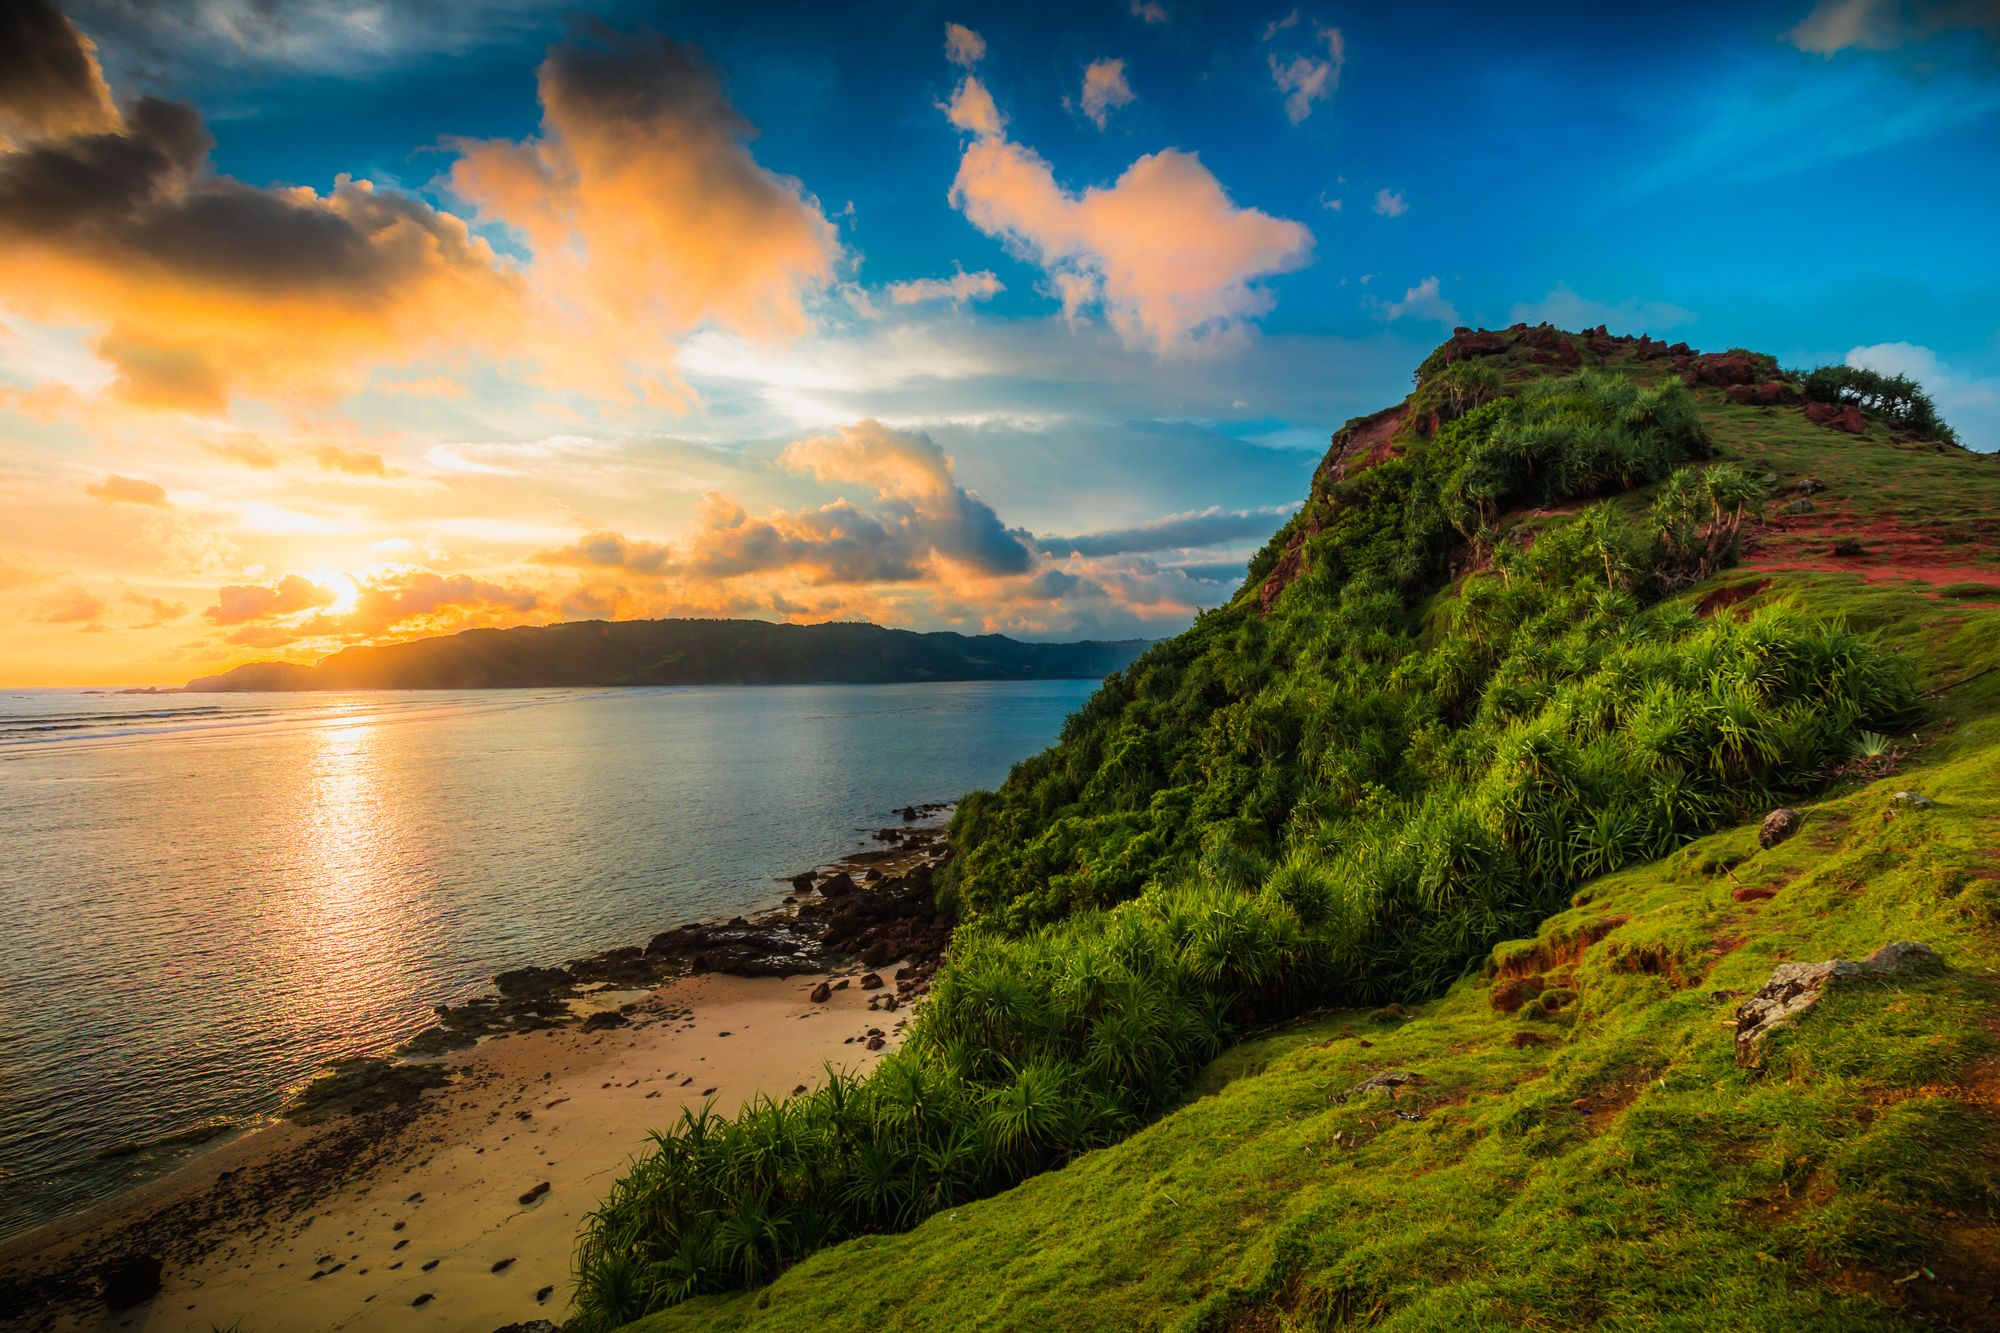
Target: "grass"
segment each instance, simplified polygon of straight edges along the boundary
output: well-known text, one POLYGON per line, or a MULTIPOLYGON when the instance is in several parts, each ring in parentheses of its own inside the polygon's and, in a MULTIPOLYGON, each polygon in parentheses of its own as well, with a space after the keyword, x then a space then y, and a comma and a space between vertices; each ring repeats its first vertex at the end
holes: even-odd
MULTIPOLYGON (((1810 1329, 1895 1329, 1925 1317, 1964 1329, 1995 1326, 1986 1301, 2000 1289, 2000 1122, 2000 789, 2000 673, 1948 691, 1904 771, 1809 804, 1802 833, 1766 852, 1747 825, 1696 842, 1670 858, 1595 881, 1530 940, 1499 946, 1492 956, 1516 970, 1540 960, 1575 1000, 1553 1014, 1503 1013, 1492 1004, 1501 976, 1472 975, 1407 1019, 1352 1011, 1322 1015, 1237 1046, 1211 1065, 1189 1103, 1127 1140, 897 1235, 862 1238, 811 1257, 761 1291, 695 1301, 641 1322, 647 1333, 684 1329, 1260 1328, 1707 1328, 1810 1329), (1940 977, 1838 993, 1793 1029, 1773 1037, 1761 1070, 1734 1065, 1730 993, 1753 991, 1780 961, 1859 956, 1900 937, 1930 942, 1951 965, 1940 977), (1397 1093, 1340 1094, 1386 1068, 1423 1078, 1397 1093), (1909 786, 1936 799, 1935 809, 1893 814, 1888 795, 1909 786), (1741 887, 1777 887, 1771 899, 1736 902, 1741 887), (1576 957, 1573 941, 1623 918, 1576 957)), ((2000 659, 2000 615, 1944 609, 1908 591, 1837 589, 1856 618, 1921 625, 1945 644, 1924 681, 1931 689, 2000 659)))
POLYGON ((1513 354, 1416 395, 1464 413, 1406 454, 1322 491, 1257 561, 1242 596, 1115 680, 1001 791, 960 807, 958 888, 971 915, 904 1052, 875 1079, 684 1126, 620 1183, 581 1250, 580 1325, 692 1296, 639 1327, 1138 1328, 1708 1328, 1719 1311, 1756 1328, 1890 1328, 1918 1318, 1997 1328, 2000 1002, 2000 795, 2000 619, 1973 599, 1934 596, 1993 562, 2000 468, 1957 451, 1826 431, 1792 410, 1729 406, 1719 390, 1653 395, 1663 363, 1616 364, 1563 388, 1513 354), (1952 965, 1941 977, 1839 993, 1742 1071, 1732 1058, 1732 1003, 1784 960, 1863 955, 1898 937, 1931 943, 1952 965), (1809 475, 1826 487, 1754 537, 1745 566, 1695 584, 1731 554, 1728 529, 1809 475), (1780 798, 1807 808, 1803 833, 1759 850, 1754 818, 1780 798), (1879 551, 1828 560, 1825 534, 1860 528, 1879 551), (1914 688, 1860 639, 1892 645, 1915 672, 1914 688), (1292 584, 1266 613, 1258 586, 1277 568, 1292 584), (1715 461, 1657 487, 1678 452, 1715 461), (1902 786, 1936 798, 1929 810, 1889 804, 1902 786), (1386 1008, 1298 1014, 1363 998, 1386 1008), (1480 403, 1502 381, 1523 400, 1480 403))

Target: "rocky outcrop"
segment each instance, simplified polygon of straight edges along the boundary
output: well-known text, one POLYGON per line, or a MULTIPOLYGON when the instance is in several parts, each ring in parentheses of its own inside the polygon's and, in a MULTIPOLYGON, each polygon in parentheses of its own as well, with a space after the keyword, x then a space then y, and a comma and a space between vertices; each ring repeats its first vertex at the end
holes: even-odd
POLYGON ((1853 434, 1864 434, 1867 428, 1867 424, 1859 409, 1851 405, 1815 402, 1805 404, 1804 413, 1809 420, 1827 428, 1853 434))
POLYGON ((1866 981, 1883 981, 1926 974, 1943 969, 1943 960, 1930 946, 1901 940, 1883 947, 1861 962, 1837 959, 1816 963, 1785 963, 1776 968, 1762 989, 1738 1007, 1735 1046, 1736 1060, 1741 1067, 1758 1064, 1763 1043, 1772 1033, 1790 1025, 1821 1002, 1831 987, 1866 981))
POLYGON ((1772 380, 1760 383, 1732 384, 1725 391, 1729 403, 1741 405, 1773 406, 1798 402, 1799 393, 1793 386, 1783 381, 1772 380))
POLYGON ((1758 833, 1758 840, 1761 847, 1768 849, 1786 841, 1797 832, 1803 821, 1803 814, 1795 808, 1781 807, 1770 812, 1763 820, 1758 833))

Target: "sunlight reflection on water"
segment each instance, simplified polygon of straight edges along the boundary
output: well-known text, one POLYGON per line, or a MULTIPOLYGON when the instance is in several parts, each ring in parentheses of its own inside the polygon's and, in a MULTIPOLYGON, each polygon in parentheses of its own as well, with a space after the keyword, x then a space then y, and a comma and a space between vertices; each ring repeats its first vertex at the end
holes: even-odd
POLYGON ((1044 746, 1095 685, 1088 681, 913 686, 286 696, 106 696, 34 690, 0 698, 0 1076, 0 1235, 69 1211, 159 1170, 185 1151, 99 1154, 178 1133, 197 1123, 270 1114, 285 1091, 334 1058, 383 1050, 430 1022, 432 1005, 467 996, 495 971, 639 941, 672 924, 771 904, 785 891, 773 878, 836 856, 905 805, 998 782, 1010 764, 1044 746))

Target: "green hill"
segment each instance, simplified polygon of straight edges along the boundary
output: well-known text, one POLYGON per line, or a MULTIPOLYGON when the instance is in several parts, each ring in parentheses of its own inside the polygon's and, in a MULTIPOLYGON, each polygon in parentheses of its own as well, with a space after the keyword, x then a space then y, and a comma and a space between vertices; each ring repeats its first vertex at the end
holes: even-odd
POLYGON ((1957 448, 1916 386, 1840 369, 1799 377, 1758 356, 1521 327, 1458 333, 1425 362, 1406 403, 1342 428, 1301 512, 1257 559, 1239 596, 1107 681, 1052 748, 958 809, 947 888, 962 917, 949 956, 902 1049, 870 1075, 678 1126, 617 1185, 579 1244, 575 1326, 608 1328, 651 1309, 643 1328, 1824 1328, 2000 1327, 2000 502, 2000 465, 1957 448), (1929 945, 1942 967, 1847 971, 1810 1010, 1753 1046, 1737 1010, 1785 963, 1859 960, 1897 940, 1929 945))
POLYGON ((751 620, 666 619, 616 622, 590 621, 507 629, 480 629, 388 646, 346 649, 311 667, 274 663, 251 664, 188 683, 189 692, 376 689, 452 689, 740 684, 872 683, 1103 677, 1127 664, 1151 645, 1141 640, 1030 644, 999 635, 967 636, 949 632, 919 633, 862 623, 780 624, 751 620))

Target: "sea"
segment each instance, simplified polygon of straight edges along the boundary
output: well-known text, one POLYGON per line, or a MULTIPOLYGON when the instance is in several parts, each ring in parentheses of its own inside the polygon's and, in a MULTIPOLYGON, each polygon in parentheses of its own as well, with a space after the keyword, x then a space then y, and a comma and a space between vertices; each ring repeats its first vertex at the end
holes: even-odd
POLYGON ((790 888, 781 879, 859 848, 901 808, 999 784, 1014 763, 1047 746, 1096 681, 837 686, 202 695, 0 690, 0 1237, 73 1213, 170 1170, 222 1134, 268 1119, 290 1092, 335 1059, 384 1052, 433 1021, 433 1007, 476 995, 495 972, 641 942, 669 926, 774 906, 790 888))

